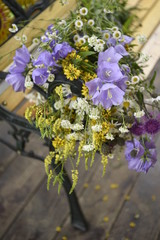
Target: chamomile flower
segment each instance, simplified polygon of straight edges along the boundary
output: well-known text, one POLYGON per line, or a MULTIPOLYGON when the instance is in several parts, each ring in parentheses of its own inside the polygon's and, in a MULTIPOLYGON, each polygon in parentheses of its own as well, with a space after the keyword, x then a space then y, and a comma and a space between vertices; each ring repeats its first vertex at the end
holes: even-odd
POLYGON ((120 38, 122 34, 121 33, 121 32, 117 30, 118 31, 114 31, 113 34, 113 38, 118 39, 120 38))
POLYGON ((87 42, 89 37, 88 35, 84 35, 83 37, 87 42))
POLYGON ((75 43, 79 41, 80 37, 77 33, 76 35, 74 35, 73 39, 75 43))
POLYGON ((84 16, 87 15, 88 11, 89 10, 85 7, 81 8, 79 11, 80 15, 84 16))
POLYGON ((86 43, 86 39, 83 37, 81 38, 79 38, 78 43, 82 44, 82 45, 86 43))
POLYGON ((114 32, 119 30, 120 29, 116 26, 115 26, 110 29, 114 32))
POLYGON ((79 19, 75 21, 75 27, 77 30, 81 30, 83 26, 83 21, 79 19))
POLYGON ((107 41, 110 37, 110 33, 109 32, 105 32, 104 34, 103 32, 103 39, 107 41))
POLYGON ((48 78, 48 82, 53 82, 55 78, 55 75, 53 74, 49 74, 48 78))
POLYGON ((131 83, 133 84, 137 84, 139 82, 140 78, 137 76, 133 76, 131 79, 131 83))
POLYGON ((32 41, 34 45, 39 45, 40 44, 40 40, 38 38, 34 38, 32 41))
POLYGON ((26 43, 27 41, 27 37, 24 33, 21 38, 22 43, 26 43))
POLYGON ((8 29, 11 33, 16 33, 18 30, 18 28, 16 24, 12 24, 12 27, 8 29))
POLYGON ((88 21, 88 25, 93 26, 94 26, 95 23, 93 19, 89 19, 88 21))

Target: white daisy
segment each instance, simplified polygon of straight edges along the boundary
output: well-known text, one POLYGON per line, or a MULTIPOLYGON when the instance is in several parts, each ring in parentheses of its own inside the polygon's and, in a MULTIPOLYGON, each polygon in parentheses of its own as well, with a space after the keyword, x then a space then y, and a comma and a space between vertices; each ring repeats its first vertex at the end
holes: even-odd
POLYGON ((80 9, 79 12, 79 13, 83 16, 87 15, 88 11, 89 10, 85 7, 84 7, 80 9))

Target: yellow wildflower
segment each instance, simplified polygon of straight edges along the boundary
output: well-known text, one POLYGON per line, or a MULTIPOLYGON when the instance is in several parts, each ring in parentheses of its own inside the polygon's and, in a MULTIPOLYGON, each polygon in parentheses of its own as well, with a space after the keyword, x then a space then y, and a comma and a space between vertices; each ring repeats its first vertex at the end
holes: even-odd
POLYGON ((80 49, 80 50, 85 52, 89 50, 88 46, 82 46, 80 49))
POLYGON ((88 92, 89 93, 87 86, 84 84, 83 83, 81 92, 83 96, 88 97, 89 96, 88 92))
POLYGON ((66 67, 62 70, 64 70, 64 74, 66 75, 67 79, 71 80, 72 81, 79 78, 79 77, 81 73, 81 71, 77 69, 74 65, 75 64, 68 64, 70 65, 66 67))
POLYGON ((73 182, 72 187, 70 191, 71 194, 74 189, 77 183, 78 179, 78 170, 73 170, 71 171, 72 173, 72 180, 73 182))
POLYGON ((129 224, 131 228, 133 228, 137 225, 133 222, 129 222, 131 223, 129 224))
POLYGON ((106 167, 108 163, 108 160, 107 156, 102 154, 102 157, 101 162, 103 166, 103 175, 104 175, 106 171, 106 167))
POLYGON ((56 148, 60 148, 64 146, 65 142, 66 141, 58 136, 52 141, 53 148, 54 146, 55 150, 56 148))

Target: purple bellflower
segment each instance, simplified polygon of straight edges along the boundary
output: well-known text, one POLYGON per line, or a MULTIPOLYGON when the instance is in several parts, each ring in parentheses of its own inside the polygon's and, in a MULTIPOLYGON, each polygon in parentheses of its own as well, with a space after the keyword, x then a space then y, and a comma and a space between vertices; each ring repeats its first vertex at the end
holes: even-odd
POLYGON ((56 44, 53 50, 53 55, 55 58, 55 60, 59 60, 60 58, 62 59, 64 58, 75 49, 73 48, 66 42, 62 42, 61 44, 56 44))
POLYGON ((143 172, 147 173, 150 167, 154 166, 157 160, 156 157, 156 152, 154 142, 153 144, 152 139, 150 142, 148 141, 145 142, 145 146, 144 146, 136 139, 134 139, 134 142, 130 141, 127 141, 126 144, 125 156, 127 161, 128 161, 128 168, 131 169, 135 170, 138 172, 143 172))
POLYGON ((100 52, 98 58, 98 66, 100 66, 102 62, 116 63, 120 62, 119 61, 122 57, 123 56, 118 53, 117 52, 114 47, 111 47, 109 48, 105 51, 104 52, 100 52))
POLYGON ((30 54, 28 50, 24 44, 21 48, 17 50, 14 58, 14 62, 11 66, 9 70, 10 73, 8 74, 6 78, 6 82, 11 85, 16 92, 21 91, 25 91, 25 78, 24 74, 25 70, 27 67, 27 65, 30 61, 30 54))
POLYGON ((33 65, 37 67, 37 68, 34 69, 32 73, 33 82, 38 85, 42 85, 47 81, 49 74, 48 68, 51 67, 52 72, 54 72, 56 70, 55 67, 59 67, 58 66, 54 60, 52 54, 48 51, 43 51, 45 52, 41 52, 37 59, 33 63, 33 65))
POLYGON ((102 81, 107 82, 116 82, 120 80, 123 76, 119 66, 117 63, 113 63, 102 61, 104 62, 100 62, 102 63, 98 65, 97 75, 102 81))
POLYGON ((103 84, 102 80, 98 78, 96 78, 91 81, 87 82, 86 85, 88 87, 89 91, 89 95, 93 96, 92 97, 92 100, 95 105, 101 104, 105 109, 109 109, 112 105, 119 105, 122 103, 125 92, 123 91, 118 87, 114 84, 108 83, 103 84))

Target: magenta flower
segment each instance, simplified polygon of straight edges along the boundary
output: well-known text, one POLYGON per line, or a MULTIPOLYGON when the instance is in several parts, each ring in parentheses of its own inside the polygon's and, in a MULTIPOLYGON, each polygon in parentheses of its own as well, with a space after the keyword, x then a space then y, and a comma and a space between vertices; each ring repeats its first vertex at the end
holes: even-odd
POLYGON ((145 129, 147 133, 152 134, 156 134, 160 129, 160 124, 158 120, 154 119, 150 119, 147 121, 146 122, 144 126, 145 129))
POLYGON ((24 87, 25 82, 25 78, 24 73, 27 67, 27 65, 30 61, 30 52, 29 54, 28 50, 24 44, 21 48, 17 50, 14 58, 14 62, 11 66, 9 70, 10 74, 8 74, 6 78, 6 82, 12 86, 15 92, 19 91, 25 91, 25 85, 24 87))
POLYGON ((136 121, 132 126, 130 129, 130 132, 134 134, 135 135, 140 136, 145 133, 145 131, 143 123, 140 123, 136 121))

